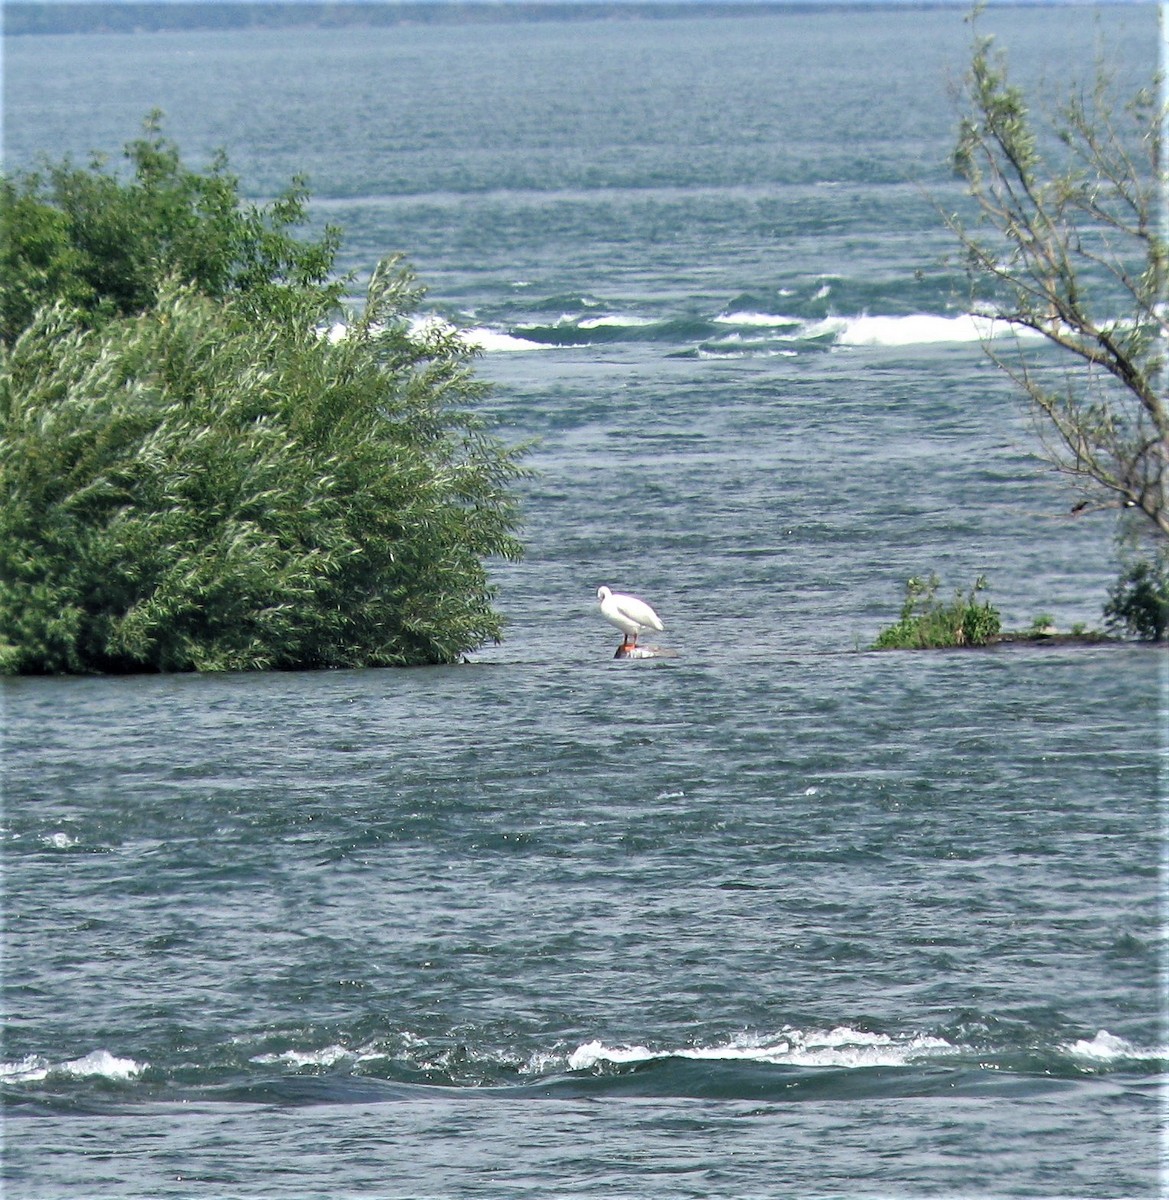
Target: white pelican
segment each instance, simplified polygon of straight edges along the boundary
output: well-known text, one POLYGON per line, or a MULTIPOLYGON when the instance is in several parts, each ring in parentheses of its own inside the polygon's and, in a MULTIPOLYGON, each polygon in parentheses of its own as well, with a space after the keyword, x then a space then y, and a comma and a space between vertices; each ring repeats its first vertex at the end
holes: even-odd
POLYGON ((622 631, 624 635, 621 649, 636 647, 638 634, 647 629, 662 631, 665 627, 651 606, 640 599, 629 595, 614 593, 605 585, 597 590, 602 615, 612 624, 622 631))

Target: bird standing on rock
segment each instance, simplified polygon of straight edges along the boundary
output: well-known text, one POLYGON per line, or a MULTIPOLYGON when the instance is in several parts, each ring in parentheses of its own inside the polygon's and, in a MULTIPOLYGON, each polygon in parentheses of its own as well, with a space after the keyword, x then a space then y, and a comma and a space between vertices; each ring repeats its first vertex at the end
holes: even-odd
POLYGON ((637 597, 613 592, 605 585, 597 590, 602 615, 612 624, 623 632, 624 638, 619 652, 636 648, 638 634, 647 629, 661 631, 665 627, 651 606, 637 597))

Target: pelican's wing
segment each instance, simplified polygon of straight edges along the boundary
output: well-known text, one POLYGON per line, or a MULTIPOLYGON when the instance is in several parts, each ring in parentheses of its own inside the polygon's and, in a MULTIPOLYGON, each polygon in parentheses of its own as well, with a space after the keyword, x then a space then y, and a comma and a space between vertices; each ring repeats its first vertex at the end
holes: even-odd
POLYGON ((638 598, 626 595, 614 596, 618 611, 629 619, 640 625, 657 630, 663 630, 664 626, 654 610, 646 603, 638 598))

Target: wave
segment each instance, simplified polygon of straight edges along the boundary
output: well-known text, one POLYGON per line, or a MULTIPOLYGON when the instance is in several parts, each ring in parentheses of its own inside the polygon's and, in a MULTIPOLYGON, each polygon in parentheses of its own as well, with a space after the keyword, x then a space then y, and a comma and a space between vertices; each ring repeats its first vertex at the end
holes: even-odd
POLYGON ((825 316, 806 318, 758 310, 733 310, 709 316, 652 318, 625 314, 611 314, 582 317, 564 314, 545 323, 530 322, 503 329, 479 327, 462 335, 483 351, 574 349, 617 342, 666 344, 671 357, 721 358, 790 356, 836 348, 904 348, 978 344, 1008 338, 1039 339, 1043 336, 1000 320, 974 314, 942 315, 937 314, 825 316))
POLYGON ((586 318, 577 322, 577 327, 584 330, 603 329, 628 329, 651 328, 659 323, 654 318, 622 315, 616 314, 610 314, 602 316, 586 318))
POLYGON ((474 1050, 464 1045, 432 1044, 425 1039, 413 1038, 397 1047, 376 1040, 354 1047, 334 1042, 315 1049, 291 1049, 252 1056, 248 1062, 263 1066, 275 1066, 299 1073, 378 1062, 395 1063, 418 1071, 446 1073, 449 1082, 456 1083, 459 1076, 492 1070, 527 1078, 541 1078, 566 1074, 601 1075, 616 1069, 675 1059, 699 1062, 753 1063, 788 1066, 847 1068, 900 1066, 962 1054, 964 1049, 940 1037, 923 1034, 893 1036, 840 1026, 830 1030, 805 1032, 789 1027, 774 1035, 739 1034, 725 1042, 704 1046, 652 1049, 646 1045, 607 1045, 598 1038, 580 1044, 574 1049, 544 1049, 522 1056, 504 1048, 474 1050))
POLYGON ((58 1062, 37 1054, 0 1064, 0 1085, 8 1103, 67 1106, 83 1099, 102 1104, 197 1097, 254 1102, 341 1103, 394 1098, 436 1088, 466 1096, 501 1093, 528 1096, 612 1094, 685 1098, 767 1097, 778 1100, 947 1094, 981 1095, 990 1091, 1038 1093, 1103 1078, 1125 1077, 1138 1089, 1163 1074, 1169 1064, 1169 1046, 1150 1050, 1102 1029, 1096 1035, 1037 1047, 1029 1036, 1026 1045, 992 1045, 979 1035, 918 1031, 886 1033, 843 1024, 817 1030, 786 1026, 773 1033, 740 1032, 721 1039, 689 1042, 615 1041, 600 1037, 543 1047, 424 1037, 405 1032, 361 1038, 260 1035, 206 1048, 203 1065, 184 1059, 170 1064, 162 1051, 154 1064, 100 1050, 58 1062))
POLYGON ((886 346, 890 347, 984 342, 1013 336, 1042 337, 1033 331, 1021 329, 1007 321, 974 314, 963 314, 949 317, 924 314, 897 317, 864 315, 844 320, 829 319, 821 324, 834 333, 837 344, 847 346, 886 346))
POLYGON ((80 840, 62 831, 58 831, 41 837, 41 843, 47 848, 57 850, 67 850, 77 848, 80 844, 80 840))
POLYGON ((603 1071, 609 1068, 669 1059, 700 1061, 760 1063, 779 1066, 853 1068, 898 1066, 956 1056, 963 1051, 942 1038, 919 1034, 897 1037, 840 1026, 831 1030, 804 1032, 790 1027, 773 1037, 744 1035, 713 1046, 676 1048, 655 1051, 643 1046, 610 1047, 597 1040, 580 1046, 568 1057, 567 1065, 570 1071, 603 1071))
POLYGON ((701 317, 673 317, 657 318, 633 316, 625 314, 608 314, 579 318, 566 314, 545 323, 518 324, 509 333, 543 347, 577 348, 622 342, 641 343, 667 343, 672 346, 685 345, 718 334, 718 328, 712 321, 701 317))
POLYGON ((714 323, 749 328, 800 328, 805 322, 799 317, 754 311, 733 311, 720 313, 713 318, 714 323))
POLYGON ((332 1067, 348 1060, 359 1062, 385 1056, 376 1054, 360 1054, 340 1045, 330 1045, 317 1050, 305 1051, 291 1050, 254 1056, 249 1061, 258 1065, 287 1065, 296 1070, 317 1067, 332 1067))
POLYGON ((469 347, 483 353, 488 354, 549 349, 547 344, 486 328, 461 329, 460 334, 469 347))
POLYGON ((0 1063, 0 1084, 40 1082, 49 1079, 102 1079, 124 1081, 137 1078, 150 1065, 128 1058, 120 1058, 101 1048, 78 1058, 54 1064, 40 1055, 29 1055, 16 1062, 0 1063))
MULTIPOLYGON (((598 302, 580 303, 542 321, 532 320, 460 323, 434 312, 414 317, 409 324, 408 335, 419 344, 457 336, 471 350, 486 355, 585 348, 616 343, 665 345, 668 357, 711 358, 790 357, 837 348, 907 348, 978 344, 1012 337, 1042 341, 1042 335, 1004 320, 977 314, 838 315, 802 317, 788 313, 775 313, 759 307, 732 308, 706 316, 651 316, 628 312, 598 311, 598 302)), ((347 337, 348 325, 337 323, 320 332, 334 342, 347 337)))
POLYGON ((1122 1038, 1115 1036, 1102 1029, 1092 1039, 1083 1039, 1061 1044, 1058 1051, 1083 1064, 1103 1064, 1113 1066, 1118 1064, 1149 1065, 1154 1066, 1165 1063, 1169 1058, 1169 1047, 1153 1050, 1143 1050, 1122 1038))

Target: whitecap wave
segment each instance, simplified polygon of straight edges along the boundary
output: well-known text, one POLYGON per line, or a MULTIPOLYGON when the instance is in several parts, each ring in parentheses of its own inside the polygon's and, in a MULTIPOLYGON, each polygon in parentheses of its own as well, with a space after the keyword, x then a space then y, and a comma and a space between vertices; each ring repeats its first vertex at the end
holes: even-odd
POLYGON ((79 840, 62 831, 61 831, 42 837, 42 844, 49 848, 59 850, 65 850, 73 848, 79 845, 79 840))
POLYGON ((1015 325, 1005 320, 982 315, 965 313, 953 316, 918 314, 903 316, 871 316, 867 314, 851 317, 828 317, 805 328, 805 335, 813 339, 831 336, 836 345, 858 347, 903 347, 920 345, 969 344, 1007 337, 1042 338, 1041 334, 1015 325))
POLYGON ((800 318, 783 315, 751 311, 723 312, 712 319, 715 324, 725 324, 742 327, 781 328, 793 328, 804 324, 800 318))
POLYGON ((894 346, 977 342, 994 335, 994 323, 967 314, 951 317, 920 314, 900 317, 863 315, 846 321, 837 338, 838 344, 853 346, 894 346))
POLYGON ((29 1055, 16 1062, 0 1063, 0 1083, 22 1083, 42 1081, 51 1075, 75 1078, 104 1078, 117 1081, 134 1079, 150 1065, 128 1058, 120 1058, 103 1049, 98 1049, 78 1058, 54 1064, 41 1055, 29 1055))
POLYGON ((462 330, 460 336, 469 347, 487 354, 505 352, 512 352, 553 349, 552 345, 481 327, 470 329, 462 330))
POLYGON ((129 1058, 120 1058, 101 1048, 80 1058, 62 1063, 56 1070, 63 1074, 78 1078, 89 1077, 102 1077, 114 1080, 127 1080, 137 1077, 148 1066, 129 1058))
POLYGON ((848 329, 850 322, 850 318, 832 317, 828 317, 818 320, 805 322, 791 335, 795 340, 814 342, 836 342, 848 329))
POLYGON ((726 348, 717 350, 713 346, 701 347, 694 354, 700 360, 722 361, 729 360, 740 360, 746 358, 773 358, 777 357, 794 358, 799 356, 798 350, 739 342, 736 346, 736 339, 726 338, 716 344, 726 348))
POLYGON ((1125 1060, 1169 1060, 1169 1046, 1156 1049, 1142 1049, 1132 1043, 1105 1030, 1099 1030, 1092 1039, 1082 1039, 1061 1045, 1060 1050, 1071 1057, 1098 1063, 1112 1063, 1125 1060))
MULTIPOLYGON (((731 347, 751 336, 759 340, 748 348, 763 355, 795 355, 795 350, 779 349, 769 343, 816 343, 847 347, 904 347, 978 343, 1009 337, 1042 339, 1042 334, 994 317, 967 313, 948 316, 924 313, 896 316, 869 315, 833 316, 809 320, 782 314, 747 309, 718 313, 710 322, 737 331, 755 331, 751 334, 729 331, 712 346, 698 346, 699 357, 723 357, 717 347, 731 347)), ((578 313, 564 313, 551 325, 518 326, 514 332, 482 325, 461 328, 436 313, 418 315, 410 321, 408 336, 422 348, 455 337, 471 350, 487 354, 563 349, 565 344, 562 339, 538 340, 524 335, 526 330, 549 329, 579 331, 586 346, 590 331, 659 328, 663 321, 653 318, 613 312, 582 318, 578 313)), ((348 336, 348 325, 337 323, 320 332, 334 343, 348 336)))
POLYGON ((46 1078, 50 1068, 48 1061, 38 1055, 29 1055, 18 1061, 0 1063, 0 1083, 14 1083, 37 1082, 46 1078))
POLYGON ((905 1065, 912 1062, 959 1054, 962 1050, 944 1039, 922 1034, 891 1036, 839 1026, 827 1031, 803 1031, 788 1027, 773 1036, 741 1035, 721 1044, 707 1046, 654 1050, 646 1046, 608 1046, 599 1040, 584 1043, 569 1055, 567 1064, 570 1071, 596 1071, 608 1066, 618 1066, 668 1059, 751 1062, 806 1067, 858 1068, 905 1065))
MULTIPOLYGON (((425 347, 453 336, 461 340, 468 349, 488 353, 550 349, 547 344, 534 341, 485 327, 462 328, 434 313, 415 317, 409 322, 408 335, 417 345, 425 347)), ((336 322, 320 330, 321 336, 332 343, 339 343, 349 336, 350 326, 344 322, 336 322)))
POLYGON ((389 1057, 385 1052, 372 1046, 354 1049, 335 1044, 318 1049, 304 1051, 292 1049, 279 1053, 269 1053, 252 1057, 249 1061, 258 1065, 284 1065, 296 1070, 311 1068, 328 1068, 344 1062, 366 1062, 389 1057))
POLYGON ((653 326, 660 322, 652 318, 623 315, 606 315, 588 318, 573 322, 577 328, 584 330, 604 328, 637 328, 653 326))
POLYGON ((521 1075, 534 1076, 542 1076, 556 1070, 563 1062, 562 1056, 555 1051, 536 1051, 529 1058, 527 1062, 519 1065, 518 1070, 521 1075))

